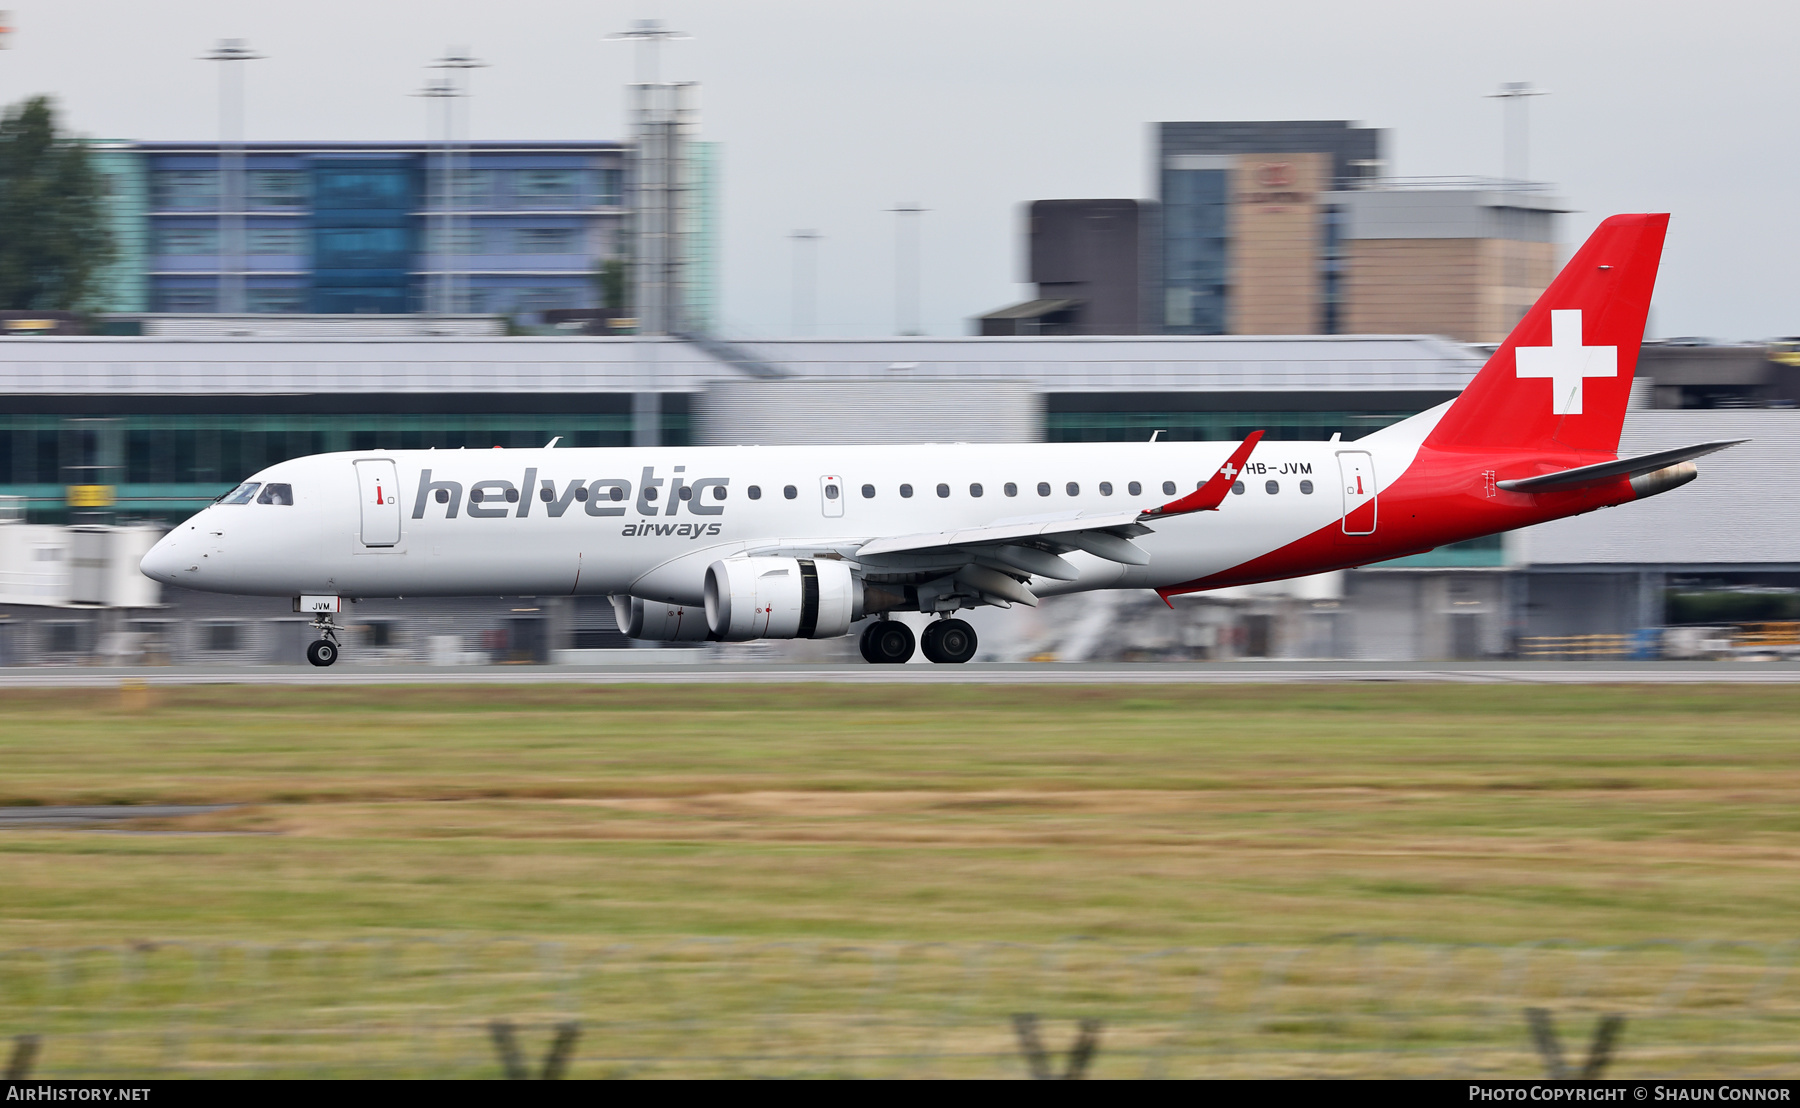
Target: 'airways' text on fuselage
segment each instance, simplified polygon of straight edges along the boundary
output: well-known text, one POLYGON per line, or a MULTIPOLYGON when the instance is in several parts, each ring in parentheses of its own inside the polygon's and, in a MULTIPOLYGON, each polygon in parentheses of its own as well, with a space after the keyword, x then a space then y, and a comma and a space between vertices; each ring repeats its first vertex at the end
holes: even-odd
POLYGON ((455 519, 461 511, 471 518, 526 518, 532 514, 534 502, 540 504, 543 513, 553 518, 562 516, 578 503, 587 516, 618 517, 634 507, 639 516, 674 516, 682 511, 701 516, 723 516, 730 478, 706 477, 690 481, 683 466, 675 466, 671 478, 656 477, 654 467, 644 467, 633 498, 633 482, 624 478, 570 479, 559 489, 557 479, 540 477, 537 467, 524 468, 521 480, 491 479, 474 481, 466 491, 461 481, 434 480, 432 468, 421 471, 411 518, 423 519, 434 504, 441 506, 445 519, 455 519))

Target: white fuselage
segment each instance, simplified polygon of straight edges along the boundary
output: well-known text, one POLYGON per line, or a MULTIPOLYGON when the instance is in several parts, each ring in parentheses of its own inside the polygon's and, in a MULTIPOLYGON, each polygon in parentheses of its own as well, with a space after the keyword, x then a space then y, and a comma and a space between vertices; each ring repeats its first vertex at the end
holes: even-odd
MULTIPOLYGON (((1152 508, 1191 492, 1222 466, 1236 444, 1229 441, 1058 444, 359 451, 310 456, 271 466, 249 480, 291 486, 291 503, 217 503, 175 528, 142 563, 146 574, 180 587, 238 594, 388 596, 622 594, 698 605, 708 564, 734 555, 781 551, 854 558, 857 547, 871 539, 1076 514, 1097 516, 1152 508)), ((1169 586, 1236 566, 1332 524, 1347 510, 1339 475, 1345 453, 1366 455, 1374 478, 1390 484, 1409 465, 1437 410, 1353 443, 1264 441, 1219 511, 1156 520, 1137 543, 1150 557, 1147 565, 1127 565, 1077 552, 1067 556, 1081 571, 1077 581, 1032 580, 1034 593, 1169 586)))

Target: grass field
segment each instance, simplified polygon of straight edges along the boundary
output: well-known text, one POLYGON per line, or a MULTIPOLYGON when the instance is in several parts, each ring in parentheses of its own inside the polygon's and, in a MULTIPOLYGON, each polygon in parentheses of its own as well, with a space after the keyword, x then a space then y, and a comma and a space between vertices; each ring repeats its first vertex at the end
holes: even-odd
POLYGON ((1049 941, 1080 934, 1131 945, 1312 941, 1346 931, 1458 942, 1561 938, 1600 943, 1660 937, 1788 940, 1800 908, 1800 691, 1791 688, 1395 686, 911 688, 801 687, 168 688, 141 692, 0 692, 0 804, 232 803, 234 810, 118 831, 16 831, 0 836, 0 946, 185 938, 315 939, 446 931, 509 935, 1049 941))

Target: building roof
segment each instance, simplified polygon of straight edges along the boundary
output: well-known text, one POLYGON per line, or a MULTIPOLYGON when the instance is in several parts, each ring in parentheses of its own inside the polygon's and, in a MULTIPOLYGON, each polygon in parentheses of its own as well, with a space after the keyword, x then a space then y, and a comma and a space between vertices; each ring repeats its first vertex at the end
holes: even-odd
MULTIPOLYGON (((516 337, 198 338, 82 336, 0 340, 0 396, 330 394, 700 391, 711 381, 743 376, 693 343, 666 337, 516 337)), ((1431 336, 1034 336, 747 341, 736 344, 749 355, 803 379, 983 378, 1024 382, 1043 392, 1242 392, 1413 391, 1438 394, 1461 389, 1480 367, 1481 357, 1465 346, 1431 336)))
POLYGON ((980 315, 977 319, 1036 319, 1080 304, 1081 300, 1071 299, 1036 299, 999 309, 980 315))

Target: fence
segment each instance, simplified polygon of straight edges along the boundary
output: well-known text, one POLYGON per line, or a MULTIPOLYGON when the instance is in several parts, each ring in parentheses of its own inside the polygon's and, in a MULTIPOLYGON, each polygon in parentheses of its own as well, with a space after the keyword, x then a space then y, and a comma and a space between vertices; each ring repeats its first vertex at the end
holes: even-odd
POLYGON ((1614 1059, 1607 1076, 1771 1078, 1800 1073, 1800 983, 1791 971, 1795 947, 1721 943, 1445 945, 1350 937, 1306 945, 1132 949, 1080 939, 1056 944, 688 941, 603 944, 446 936, 303 944, 183 943, 0 951, 0 1029, 19 1044, 14 1056, 41 1078, 312 1076, 493 1077, 557 1070, 573 1077, 726 1076, 1029 1076, 1085 1063, 1093 1077, 1354 1076, 1531 1077, 1545 1074, 1544 1033, 1561 1031, 1577 1068, 1595 1026, 1610 1020, 1614 1059))

